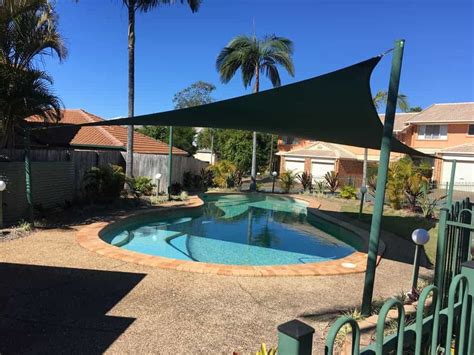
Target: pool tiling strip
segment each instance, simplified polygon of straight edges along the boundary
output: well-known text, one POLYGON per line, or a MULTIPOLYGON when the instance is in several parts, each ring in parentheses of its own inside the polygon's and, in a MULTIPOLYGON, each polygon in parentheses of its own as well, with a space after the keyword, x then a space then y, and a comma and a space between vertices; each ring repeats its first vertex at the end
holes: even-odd
MULTIPOLYGON (((80 228, 76 234, 76 240, 85 249, 110 258, 117 259, 131 263, 164 269, 210 274, 229 276, 265 277, 288 276, 323 276, 362 273, 366 270, 367 254, 357 251, 348 256, 335 260, 314 263, 283 265, 257 266, 231 265, 209 263, 174 259, 158 256, 154 256, 122 249, 102 241, 99 234, 101 230, 110 224, 109 222, 97 222, 80 228)), ((170 211, 185 208, 194 208, 204 205, 198 197, 194 197, 179 206, 162 206, 163 210, 170 211)), ((316 201, 306 201, 311 204, 307 207, 318 208, 320 204, 316 201)), ((149 212, 148 210, 120 217, 120 219, 149 212)))

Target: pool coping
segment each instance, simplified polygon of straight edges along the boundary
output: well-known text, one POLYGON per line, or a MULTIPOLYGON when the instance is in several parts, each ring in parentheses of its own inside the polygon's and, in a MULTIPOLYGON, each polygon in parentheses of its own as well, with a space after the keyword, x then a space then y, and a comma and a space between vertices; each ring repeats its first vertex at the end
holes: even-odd
MULTIPOLYGON (((364 272, 366 268, 367 254, 357 251, 343 258, 329 261, 303 264, 260 266, 233 265, 217 264, 175 259, 159 256, 155 256, 122 249, 107 243, 100 238, 100 232, 117 222, 96 222, 86 226, 80 227, 76 233, 76 240, 80 246, 88 250, 107 257, 141 265, 149 266, 158 268, 209 274, 231 276, 247 276, 262 277, 285 276, 322 276, 351 274, 364 272)), ((156 213, 161 210, 166 213, 185 209, 197 208, 205 204, 198 196, 192 196, 188 200, 178 204, 161 206, 156 208, 129 213, 116 217, 121 221, 134 217, 142 215, 156 213)), ((306 199, 302 196, 284 195, 291 198, 308 202, 308 211, 317 216, 339 225, 356 233, 368 243, 368 233, 363 230, 343 221, 339 221, 317 210, 320 206, 319 202, 312 199, 306 199)), ((380 244, 378 262, 384 249, 383 242, 380 244)))

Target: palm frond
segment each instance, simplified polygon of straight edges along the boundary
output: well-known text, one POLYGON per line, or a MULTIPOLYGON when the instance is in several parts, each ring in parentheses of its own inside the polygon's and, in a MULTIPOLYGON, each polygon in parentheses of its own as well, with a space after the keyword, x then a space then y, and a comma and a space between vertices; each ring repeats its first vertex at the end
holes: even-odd
MULTIPOLYGON (((132 2, 135 6, 135 9, 141 12, 145 13, 150 11, 161 5, 173 5, 179 2, 180 4, 187 3, 193 13, 198 11, 201 4, 203 0, 136 0, 132 2)), ((129 7, 131 2, 128 0, 123 0, 125 6, 129 7)))

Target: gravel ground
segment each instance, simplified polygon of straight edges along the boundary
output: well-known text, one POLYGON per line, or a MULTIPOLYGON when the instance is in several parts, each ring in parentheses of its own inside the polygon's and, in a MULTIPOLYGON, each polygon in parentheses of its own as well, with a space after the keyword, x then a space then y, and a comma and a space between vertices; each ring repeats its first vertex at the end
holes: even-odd
MULTIPOLYGON (((317 329, 314 338, 315 354, 321 354, 329 322, 343 310, 360 305, 364 274, 326 277, 286 277, 262 278, 217 276, 158 269, 128 263, 104 257, 81 248, 75 241, 75 229, 71 228, 38 231, 27 238, 0 243, 0 353, 118 353, 207 354, 211 353, 254 352, 262 341, 275 346, 277 342, 277 325, 297 317, 317 329)), ((383 259, 377 270, 375 298, 387 297, 408 289, 411 275, 411 265, 383 259)), ((422 276, 429 275, 429 271, 422 269, 422 276)))

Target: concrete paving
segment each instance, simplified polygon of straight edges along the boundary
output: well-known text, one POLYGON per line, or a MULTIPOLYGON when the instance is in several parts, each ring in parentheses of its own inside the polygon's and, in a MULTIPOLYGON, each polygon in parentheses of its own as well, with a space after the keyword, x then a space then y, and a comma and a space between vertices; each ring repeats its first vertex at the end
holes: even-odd
MULTIPOLYGON (((295 318, 302 320, 315 328, 314 344, 315 354, 323 353, 325 335, 332 320, 342 311, 360 304, 364 275, 259 278, 209 275, 158 269, 128 263, 108 258, 86 250, 76 244, 74 228, 41 231, 25 238, 0 243, 0 353, 108 353, 211 354, 254 353, 262 341, 275 347, 277 343, 277 325, 295 318)), ((412 269, 411 265, 383 259, 377 270, 375 298, 385 298, 409 289, 412 269)), ((425 277, 431 272, 423 269, 421 274, 425 277)))

